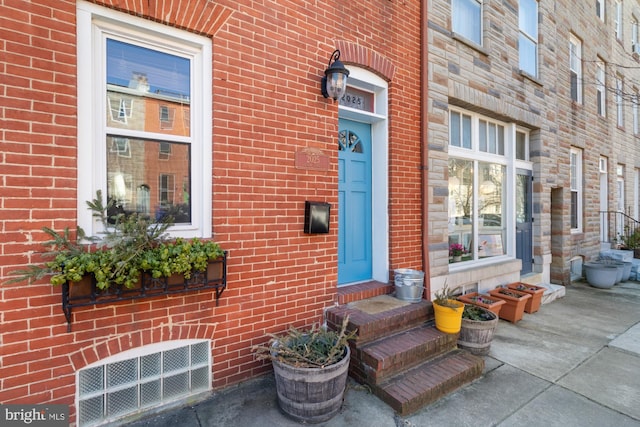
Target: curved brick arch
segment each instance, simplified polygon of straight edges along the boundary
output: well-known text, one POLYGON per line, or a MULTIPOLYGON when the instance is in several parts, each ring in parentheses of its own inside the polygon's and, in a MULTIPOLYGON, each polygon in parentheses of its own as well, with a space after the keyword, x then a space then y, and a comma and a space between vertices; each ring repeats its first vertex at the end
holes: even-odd
POLYGON ((336 48, 340 50, 340 59, 344 62, 361 66, 379 75, 388 81, 392 80, 396 70, 396 66, 388 59, 369 48, 348 41, 340 40, 336 42, 336 48))
POLYGON ((100 0, 94 2, 96 3, 134 15, 150 19, 164 24, 202 34, 213 36, 226 22, 233 12, 232 10, 212 2, 183 2, 178 9, 172 2, 160 2, 144 0, 100 0))
POLYGON ((84 347, 70 354, 69 355, 70 363, 74 371, 81 369, 90 364, 125 351, 151 344, 172 340, 195 339, 213 339, 216 327, 216 323, 203 323, 195 321, 187 323, 165 324, 155 328, 125 333, 107 338, 95 344, 84 347))

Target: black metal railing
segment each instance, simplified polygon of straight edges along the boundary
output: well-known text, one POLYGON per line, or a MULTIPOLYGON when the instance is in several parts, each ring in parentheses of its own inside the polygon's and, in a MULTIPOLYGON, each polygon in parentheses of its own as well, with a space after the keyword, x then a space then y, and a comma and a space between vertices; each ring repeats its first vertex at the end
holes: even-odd
POLYGON ((624 245, 628 242, 632 241, 635 233, 637 232, 640 239, 640 221, 635 219, 627 213, 620 211, 600 211, 601 225, 601 242, 606 243, 614 243, 624 245))
POLYGON ((71 332, 72 308, 101 304, 106 304, 115 302, 204 290, 215 290, 216 307, 222 292, 226 289, 227 277, 227 251, 221 259, 209 262, 207 270, 203 272, 193 271, 190 278, 186 278, 182 275, 167 277, 153 278, 149 273, 143 273, 139 285, 131 289, 118 286, 112 286, 105 290, 97 288, 95 277, 88 274, 82 281, 71 284, 67 282, 62 285, 62 308, 67 321, 67 331, 71 332))

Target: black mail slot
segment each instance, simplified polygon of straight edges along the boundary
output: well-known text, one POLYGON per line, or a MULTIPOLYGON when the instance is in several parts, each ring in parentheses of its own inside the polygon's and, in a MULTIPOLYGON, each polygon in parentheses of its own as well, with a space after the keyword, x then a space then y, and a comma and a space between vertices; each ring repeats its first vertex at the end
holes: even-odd
POLYGON ((331 204, 323 202, 305 201, 305 215, 304 232, 310 234, 318 234, 329 233, 330 213, 331 204))

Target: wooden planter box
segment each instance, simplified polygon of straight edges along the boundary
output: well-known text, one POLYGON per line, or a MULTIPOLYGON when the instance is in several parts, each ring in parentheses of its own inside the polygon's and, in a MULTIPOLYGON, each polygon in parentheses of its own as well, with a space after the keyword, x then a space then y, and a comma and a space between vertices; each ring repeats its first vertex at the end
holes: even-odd
POLYGON ((541 300, 546 288, 534 285, 532 285, 520 282, 510 284, 506 286, 509 288, 530 294, 531 298, 527 300, 524 311, 527 313, 534 313, 538 311, 541 305, 541 300))
POLYGON ((500 311, 499 316, 502 319, 515 323, 521 320, 523 316, 525 307, 527 300, 531 298, 531 294, 507 288, 498 288, 489 291, 489 294, 494 297, 504 300, 505 304, 500 311))
POLYGON ((505 303, 503 299, 493 298, 488 295, 483 295, 475 292, 456 297, 458 300, 467 304, 472 304, 486 309, 490 311, 499 316, 501 308, 505 303))

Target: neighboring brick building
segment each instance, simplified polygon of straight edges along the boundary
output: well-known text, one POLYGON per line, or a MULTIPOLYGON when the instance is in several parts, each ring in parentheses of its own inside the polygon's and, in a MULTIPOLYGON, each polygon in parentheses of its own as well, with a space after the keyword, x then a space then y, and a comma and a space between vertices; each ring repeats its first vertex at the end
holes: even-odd
POLYGON ((266 334, 323 320, 323 310, 339 302, 389 291, 389 272, 400 267, 423 269, 421 125, 421 4, 418 0, 329 2, 235 1, 15 1, 2 1, 0 134, 2 142, 1 163, 0 311, 1 326, 0 403, 60 403, 72 405, 72 421, 76 421, 81 406, 84 425, 115 418, 132 411, 130 393, 140 392, 142 409, 183 395, 182 382, 195 383, 210 359, 213 388, 222 388, 268 371, 271 366, 255 360, 250 347, 267 339, 266 334), (216 306, 214 293, 206 291, 73 309, 71 333, 61 309, 60 289, 46 283, 6 285, 11 271, 39 261, 44 226, 59 230, 79 224, 92 235, 98 231, 84 204, 99 189, 120 201, 123 208, 151 213, 177 203, 190 207, 190 217, 174 230, 174 235, 212 237, 228 251, 227 287, 216 306), (355 225, 368 224, 362 243, 353 246, 369 258, 357 276, 340 278, 339 265, 345 264, 337 245, 351 229, 340 226, 345 210, 340 204, 338 131, 346 151, 371 153, 365 168, 355 170, 369 177, 366 202, 354 209, 355 225), (350 71, 348 98, 339 103, 322 97, 319 82, 335 48, 350 71), (304 234, 304 207, 307 200, 332 204, 329 234, 304 234), (142 372, 161 355, 167 360, 186 356, 195 366, 179 366, 169 379, 142 372), (115 371, 136 377, 132 364, 141 367, 140 379, 112 379, 115 371), (134 387, 121 390, 120 381, 134 381, 134 387), (340 286, 355 282, 365 282, 356 287, 340 286), (152 395, 162 389, 166 397, 152 395))
POLYGON ((459 2, 430 2, 428 12, 428 67, 430 72, 428 106, 429 178, 429 245, 432 292, 445 285, 483 291, 528 275, 543 283, 569 284, 580 270, 581 261, 597 257, 603 241, 607 247, 616 235, 613 224, 601 219, 600 211, 625 210, 638 219, 640 158, 635 147, 638 140, 638 53, 638 22, 640 10, 636 1, 556 2, 548 3, 531 0, 492 2, 468 0, 459 2), (469 252, 459 263, 447 257, 447 245, 460 242, 469 252), (615 76, 624 77, 624 86, 617 92, 615 76), (617 123, 618 113, 624 115, 624 123, 617 123), (617 21, 622 23, 621 33, 616 32, 617 21))

